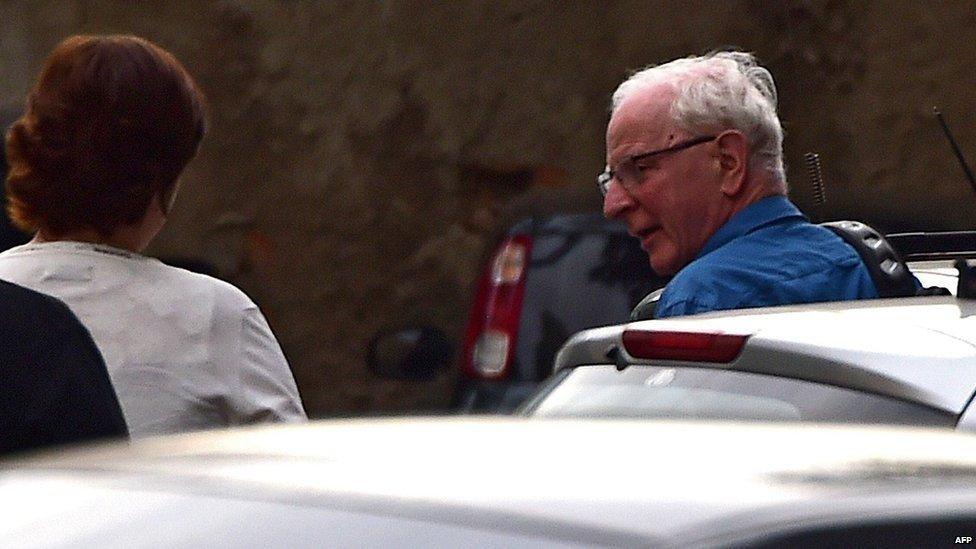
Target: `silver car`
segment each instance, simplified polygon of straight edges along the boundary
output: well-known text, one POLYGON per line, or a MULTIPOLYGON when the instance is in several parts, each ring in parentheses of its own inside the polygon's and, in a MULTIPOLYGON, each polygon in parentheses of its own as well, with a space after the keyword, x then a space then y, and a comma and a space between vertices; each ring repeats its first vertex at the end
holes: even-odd
POLYGON ((944 430, 784 424, 693 423, 614 420, 462 418, 341 421, 173 436, 23 458, 0 463, 0 541, 10 547, 654 547, 950 545, 976 537, 976 437, 944 430))
MULTIPOLYGON (((838 302, 717 312, 678 318, 637 322, 583 331, 569 340, 557 355, 554 375, 520 410, 525 415, 549 417, 611 417, 741 419, 774 421, 903 424, 976 429, 976 407, 971 406, 976 387, 976 300, 968 297, 935 295, 919 297, 838 302)), ((926 283, 956 289, 956 274, 943 263, 922 263, 912 269, 926 283)))

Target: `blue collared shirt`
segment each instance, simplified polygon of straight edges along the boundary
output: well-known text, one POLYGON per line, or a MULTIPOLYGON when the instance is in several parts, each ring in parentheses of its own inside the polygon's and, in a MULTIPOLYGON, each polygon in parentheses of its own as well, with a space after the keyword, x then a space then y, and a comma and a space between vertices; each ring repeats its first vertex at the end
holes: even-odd
POLYGON ((785 196, 771 196, 756 202, 736 214, 712 235, 694 260, 679 272, 666 287, 655 309, 655 318, 696 314, 710 311, 789 304, 874 298, 879 296, 868 271, 856 251, 830 230, 810 223, 785 196))

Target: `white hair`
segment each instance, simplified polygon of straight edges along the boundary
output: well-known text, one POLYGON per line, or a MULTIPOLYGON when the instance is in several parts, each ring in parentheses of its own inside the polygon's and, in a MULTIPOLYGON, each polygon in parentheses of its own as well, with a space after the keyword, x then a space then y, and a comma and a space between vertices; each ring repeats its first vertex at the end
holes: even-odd
POLYGON ((676 92, 670 110, 671 118, 680 129, 695 134, 734 129, 746 136, 750 147, 750 169, 763 169, 785 190, 786 182, 782 150, 783 130, 776 112, 777 94, 772 74, 758 63, 751 53, 732 51, 720 51, 703 56, 678 59, 662 65, 648 67, 635 73, 618 87, 612 97, 611 114, 634 92, 666 83, 676 92))

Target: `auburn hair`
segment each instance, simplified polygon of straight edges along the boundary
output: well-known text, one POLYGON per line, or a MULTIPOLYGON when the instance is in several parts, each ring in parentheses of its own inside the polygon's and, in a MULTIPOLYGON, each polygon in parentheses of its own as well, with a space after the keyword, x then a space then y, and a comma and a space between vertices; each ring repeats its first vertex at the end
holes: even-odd
POLYGON ((91 229, 108 236, 119 226, 140 221, 157 194, 163 209, 167 209, 179 175, 195 154, 206 130, 205 96, 182 65, 168 52, 144 39, 133 36, 107 36, 74 36, 61 42, 46 59, 37 81, 27 97, 26 112, 11 126, 6 135, 8 213, 16 226, 31 233, 43 229, 55 235, 78 229, 91 229))

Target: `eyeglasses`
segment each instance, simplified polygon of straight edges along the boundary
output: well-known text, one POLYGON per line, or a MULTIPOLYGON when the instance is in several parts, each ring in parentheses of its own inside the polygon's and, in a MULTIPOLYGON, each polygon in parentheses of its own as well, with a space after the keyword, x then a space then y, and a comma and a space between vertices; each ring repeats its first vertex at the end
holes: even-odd
POLYGON ((608 194, 610 183, 615 179, 626 189, 630 190, 635 188, 641 183, 641 169, 636 165, 638 161, 663 154, 681 151, 697 145, 715 140, 718 135, 700 136, 679 142, 669 147, 630 156, 621 161, 614 170, 610 170, 609 165, 597 178, 597 185, 604 198, 608 194))

